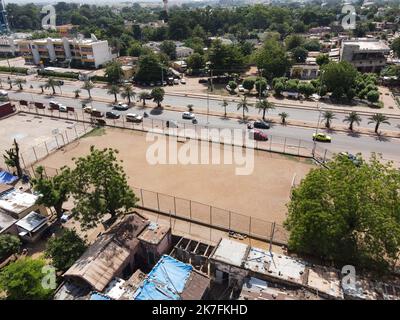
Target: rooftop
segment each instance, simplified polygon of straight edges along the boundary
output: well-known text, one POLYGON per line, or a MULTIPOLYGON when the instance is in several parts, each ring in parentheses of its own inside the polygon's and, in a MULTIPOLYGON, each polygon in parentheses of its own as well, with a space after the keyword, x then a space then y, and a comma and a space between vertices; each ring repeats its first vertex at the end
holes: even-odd
POLYGON ((315 290, 320 293, 323 293, 332 297, 336 299, 343 299, 343 295, 341 283, 339 276, 336 271, 332 270, 326 270, 326 268, 321 268, 315 267, 309 270, 308 275, 307 286, 315 290))
POLYGON ((249 247, 245 244, 235 241, 230 240, 225 238, 223 238, 218 245, 217 248, 211 258, 214 260, 226 263, 234 266, 241 267, 246 259, 249 247))
POLYGON ((18 191, 12 188, 10 191, 4 192, 0 195, 0 208, 6 211, 17 214, 34 206, 38 198, 37 196, 32 194, 18 191))
POLYGON ((170 230, 170 227, 165 225, 160 225, 154 222, 150 222, 146 227, 144 231, 139 235, 138 239, 141 241, 156 245, 160 243, 161 241, 166 235, 170 230))
POLYGON ((11 226, 17 222, 18 221, 9 215, 0 211, 0 233, 4 230, 8 229, 11 226))
POLYGON ((361 38, 363 39, 347 40, 343 40, 342 45, 342 46, 351 45, 358 46, 360 51, 385 51, 390 52, 390 48, 389 47, 385 42, 381 40, 369 39, 365 39, 361 38))
POLYGON ((48 222, 48 217, 46 217, 36 212, 31 212, 23 218, 19 220, 16 224, 18 227, 22 228, 28 232, 34 232, 48 222))

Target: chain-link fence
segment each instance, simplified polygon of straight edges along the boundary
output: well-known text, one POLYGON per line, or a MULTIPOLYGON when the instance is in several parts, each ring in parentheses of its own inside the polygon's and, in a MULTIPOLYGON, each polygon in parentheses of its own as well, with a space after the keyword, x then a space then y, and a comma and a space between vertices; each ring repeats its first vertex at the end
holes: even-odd
MULTIPOLYGON (((195 139, 203 141, 207 141, 235 146, 242 146, 258 150, 281 153, 296 156, 315 158, 317 161, 324 162, 330 159, 334 155, 326 149, 319 146, 312 141, 306 141, 299 139, 273 135, 268 135, 268 141, 252 140, 250 144, 246 136, 249 134, 247 130, 228 128, 215 128, 208 126, 193 124, 189 122, 178 123, 179 128, 172 128, 168 125, 168 121, 150 118, 144 118, 139 122, 129 122, 124 115, 117 119, 97 118, 81 109, 77 110, 69 107, 69 112, 62 112, 45 108, 39 108, 34 104, 22 105, 17 103, 17 110, 24 112, 63 119, 72 120, 88 125, 99 125, 158 133, 175 136, 179 139, 195 139)), ((43 148, 42 153, 46 152, 43 148)), ((56 144, 61 141, 55 141, 56 144)))
POLYGON ((288 240, 288 234, 283 226, 272 222, 252 217, 202 203, 169 195, 134 187, 133 190, 139 199, 138 206, 144 209, 153 211, 174 218, 185 220, 225 231, 231 231, 240 234, 281 245, 286 245, 288 240))

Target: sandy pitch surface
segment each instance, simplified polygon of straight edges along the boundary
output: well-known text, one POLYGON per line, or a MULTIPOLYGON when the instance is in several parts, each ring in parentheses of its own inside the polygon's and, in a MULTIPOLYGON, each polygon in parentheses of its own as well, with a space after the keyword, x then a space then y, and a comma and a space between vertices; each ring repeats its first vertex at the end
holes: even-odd
MULTIPOLYGON (((170 195, 210 205, 264 220, 281 224, 285 219, 287 210, 285 204, 289 201, 290 188, 295 175, 297 184, 306 175, 313 166, 308 163, 276 154, 264 152, 256 152, 254 159, 254 170, 251 175, 239 176, 235 174, 235 165, 227 165, 223 164, 215 165, 186 165, 178 164, 150 165, 146 159, 146 151, 153 142, 146 142, 144 133, 119 129, 108 128, 104 135, 86 137, 51 155, 39 163, 49 168, 59 168, 65 165, 73 165, 72 158, 88 154, 91 145, 101 148, 111 147, 120 150, 119 157, 129 178, 129 182, 132 187, 137 187, 170 195)), ((160 195, 160 207, 167 207, 166 202, 172 200, 160 195)), ((197 211, 193 204, 193 215, 197 211)), ((215 145, 209 148, 221 148, 215 145)))

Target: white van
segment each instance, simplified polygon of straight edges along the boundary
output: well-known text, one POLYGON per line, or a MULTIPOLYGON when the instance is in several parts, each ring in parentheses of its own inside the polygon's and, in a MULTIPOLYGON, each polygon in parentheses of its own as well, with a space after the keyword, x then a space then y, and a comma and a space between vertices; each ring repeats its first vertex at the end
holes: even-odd
POLYGON ((173 120, 168 120, 166 123, 166 127, 169 128, 177 128, 179 127, 177 122, 173 120))

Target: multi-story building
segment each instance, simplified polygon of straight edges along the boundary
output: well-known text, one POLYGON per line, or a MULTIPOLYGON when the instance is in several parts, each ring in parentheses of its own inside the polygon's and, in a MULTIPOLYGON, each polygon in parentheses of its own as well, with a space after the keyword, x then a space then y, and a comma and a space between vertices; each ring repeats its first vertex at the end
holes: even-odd
POLYGON ((350 62, 358 71, 363 72, 380 72, 386 65, 387 61, 387 57, 390 53, 390 49, 384 41, 372 39, 357 39, 353 40, 346 40, 342 41, 340 52, 340 60, 350 62))
POLYGON ((19 54, 19 43, 25 39, 27 39, 32 34, 24 33, 13 33, 15 34, 8 35, 4 35, 0 36, 0 56, 3 57, 11 57, 18 56, 19 54))
POLYGON ((93 39, 70 39, 64 38, 60 39, 48 38, 47 39, 27 40, 20 43, 19 47, 21 55, 25 58, 26 63, 38 65, 50 65, 72 67, 98 68, 115 58, 110 47, 109 48, 107 40, 101 41, 93 39))

